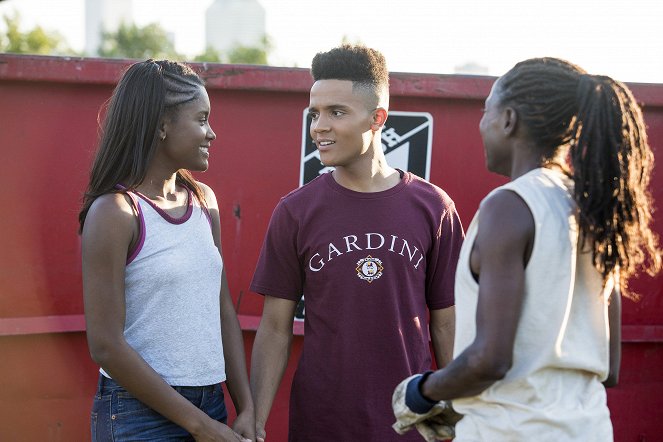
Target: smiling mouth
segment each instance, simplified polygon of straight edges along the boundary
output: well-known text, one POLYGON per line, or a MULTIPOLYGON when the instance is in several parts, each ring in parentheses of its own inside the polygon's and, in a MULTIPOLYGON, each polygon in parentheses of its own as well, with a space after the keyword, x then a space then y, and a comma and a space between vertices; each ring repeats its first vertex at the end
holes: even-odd
POLYGON ((333 141, 320 141, 316 144, 318 144, 318 147, 326 147, 335 144, 335 142, 333 141))

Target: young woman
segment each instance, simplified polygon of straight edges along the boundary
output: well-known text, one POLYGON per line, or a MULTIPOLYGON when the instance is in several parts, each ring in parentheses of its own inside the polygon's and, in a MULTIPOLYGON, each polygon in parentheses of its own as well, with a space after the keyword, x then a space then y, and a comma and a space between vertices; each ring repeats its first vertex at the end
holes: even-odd
MULTIPOLYGON (((464 416, 456 426, 456 441, 609 441, 613 436, 604 387, 616 384, 620 359, 620 295, 635 296, 626 292, 628 280, 641 269, 653 275, 662 267, 656 236, 651 230, 651 199, 647 189, 653 162, 640 109, 627 86, 608 77, 590 75, 578 67, 560 59, 544 58, 520 62, 493 85, 480 125, 488 169, 511 178, 511 182, 491 192, 484 200, 468 231, 461 253, 456 277, 457 321, 454 361, 442 370, 404 381, 398 388, 406 390, 405 406, 416 413, 426 413, 437 400, 453 400, 453 408, 464 416)), ((411 425, 418 419, 407 416, 411 425)))
POLYGON ((82 234, 83 282, 88 342, 92 358, 101 366, 98 389, 94 399, 91 427, 93 441, 156 440, 236 441, 254 439, 255 426, 241 333, 230 296, 221 256, 219 210, 211 188, 194 180, 190 172, 207 170, 211 144, 216 136, 209 124, 210 102, 201 78, 186 65, 174 62, 149 60, 132 65, 124 74, 111 97, 79 220, 82 234), (227 415, 220 383, 227 379, 227 384, 238 413, 232 429, 225 425, 227 415))

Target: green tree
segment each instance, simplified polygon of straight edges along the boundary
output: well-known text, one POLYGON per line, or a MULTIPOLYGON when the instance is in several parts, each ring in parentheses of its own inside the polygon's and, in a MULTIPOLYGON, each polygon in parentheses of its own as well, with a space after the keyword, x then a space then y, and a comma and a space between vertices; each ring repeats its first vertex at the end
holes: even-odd
POLYGON ((211 46, 207 46, 204 52, 194 57, 193 61, 198 62, 205 62, 218 63, 222 62, 222 58, 220 53, 211 46))
POLYGON ((176 60, 182 60, 184 57, 176 52, 173 42, 169 38, 167 32, 159 25, 155 23, 140 27, 134 24, 130 24, 122 23, 115 32, 103 32, 100 46, 98 51, 100 56, 104 57, 119 58, 145 59, 150 58, 159 59, 164 58, 176 60))
POLYGON ((254 47, 250 46, 237 45, 230 50, 227 61, 228 63, 247 64, 251 64, 268 65, 268 56, 271 51, 273 46, 269 37, 265 35, 261 40, 260 44, 254 47))
POLYGON ((59 33, 47 31, 38 26, 26 32, 20 31, 20 16, 16 11, 12 16, 2 16, 7 29, 5 34, 0 34, 0 52, 27 54, 52 55, 77 55, 66 43, 65 40, 59 33))

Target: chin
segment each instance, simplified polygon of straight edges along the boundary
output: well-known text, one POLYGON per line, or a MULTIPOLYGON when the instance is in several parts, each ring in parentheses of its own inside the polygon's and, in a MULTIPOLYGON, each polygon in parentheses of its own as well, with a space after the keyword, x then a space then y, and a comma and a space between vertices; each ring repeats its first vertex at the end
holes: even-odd
POLYGON ((497 167, 488 163, 486 163, 486 167, 488 171, 493 173, 507 177, 511 176, 510 175, 510 172, 503 167, 497 167))
POLYGON ((204 163, 206 164, 199 164, 194 167, 188 169, 191 171, 194 172, 203 172, 207 171, 209 167, 209 163, 204 163))
POLYGON ((321 155, 320 158, 320 163, 326 167, 334 167, 338 166, 337 162, 335 161, 331 158, 325 158, 325 157, 321 155))
POLYGON ((494 173, 498 173, 499 165, 497 159, 494 157, 489 155, 485 155, 484 158, 485 166, 487 170, 494 173))

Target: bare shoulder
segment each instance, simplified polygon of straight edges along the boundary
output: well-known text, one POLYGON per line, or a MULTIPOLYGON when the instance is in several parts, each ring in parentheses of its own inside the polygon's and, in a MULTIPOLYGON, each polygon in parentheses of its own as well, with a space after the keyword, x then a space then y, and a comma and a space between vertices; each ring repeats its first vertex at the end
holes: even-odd
POLYGON ((131 217, 135 216, 135 212, 130 197, 122 193, 109 193, 99 197, 91 204, 86 221, 88 217, 97 218, 111 218, 117 221, 125 218, 127 215, 131 217))
POLYGON ((479 213, 479 229, 477 238, 478 244, 482 245, 485 251, 489 245, 498 250, 508 248, 516 252, 520 247, 524 247, 533 241, 535 228, 534 219, 532 212, 527 204, 519 195, 510 190, 500 190, 483 201, 479 213))
POLYGON ((197 185, 199 186, 202 191, 206 201, 209 209, 217 209, 218 205, 215 193, 211 188, 211 187, 201 182, 197 181, 197 185))
POLYGON ((216 245, 220 250, 221 242, 220 232, 221 226, 218 203, 217 202, 216 197, 211 187, 201 182, 197 182, 198 187, 199 186, 203 193, 212 225, 212 233, 216 245))
POLYGON ((481 203, 479 215, 479 232, 490 235, 492 238, 494 234, 505 240, 513 239, 513 236, 529 236, 533 235, 535 226, 533 215, 528 205, 519 195, 512 191, 508 190, 501 190, 496 192, 481 203))
POLYGON ((110 193, 98 197, 91 205, 85 220, 83 232, 83 238, 91 234, 103 233, 110 236, 121 235, 129 235, 129 239, 134 233, 134 229, 136 225, 136 213, 132 203, 130 197, 121 193, 110 193))

